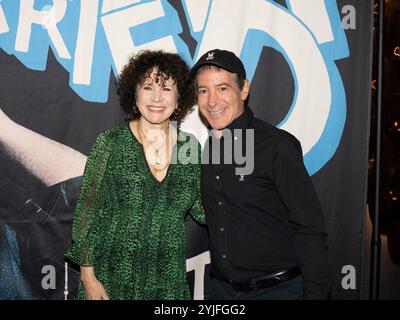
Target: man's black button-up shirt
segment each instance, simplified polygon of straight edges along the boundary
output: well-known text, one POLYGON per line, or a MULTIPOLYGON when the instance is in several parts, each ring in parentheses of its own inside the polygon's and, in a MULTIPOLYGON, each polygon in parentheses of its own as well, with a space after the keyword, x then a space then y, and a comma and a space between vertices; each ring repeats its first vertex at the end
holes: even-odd
POLYGON ((324 219, 321 207, 309 176, 304 166, 300 143, 294 136, 254 117, 252 111, 246 106, 245 112, 234 121, 223 132, 223 136, 220 140, 210 136, 203 153, 201 192, 209 230, 212 265, 210 270, 217 278, 236 281, 250 279, 283 269, 300 266, 303 274, 305 294, 310 298, 324 298, 329 288, 327 256, 326 257, 324 219), (234 149, 239 147, 246 163, 235 155, 234 149), (244 174, 237 170, 246 166, 253 170, 244 174), (220 147, 219 153, 214 147, 220 147))

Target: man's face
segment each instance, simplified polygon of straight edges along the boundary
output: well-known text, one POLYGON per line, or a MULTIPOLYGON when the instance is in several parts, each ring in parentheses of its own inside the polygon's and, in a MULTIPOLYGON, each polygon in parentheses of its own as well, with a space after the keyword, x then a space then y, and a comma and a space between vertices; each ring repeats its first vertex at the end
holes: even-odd
POLYGON ((236 80, 236 74, 232 73, 220 68, 214 67, 204 67, 198 71, 196 76, 197 88, 197 96, 199 109, 201 113, 207 120, 212 128, 215 129, 220 130, 225 128, 244 112, 244 104, 249 92, 249 84, 246 79, 242 90, 240 89, 236 80))

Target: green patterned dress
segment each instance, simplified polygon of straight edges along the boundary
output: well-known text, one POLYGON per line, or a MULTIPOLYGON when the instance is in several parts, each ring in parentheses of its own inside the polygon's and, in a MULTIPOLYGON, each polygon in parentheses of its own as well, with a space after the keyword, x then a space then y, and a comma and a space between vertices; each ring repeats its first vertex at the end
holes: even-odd
MULTIPOLYGON (((160 182, 153 177, 146 161, 143 148, 131 131, 127 121, 118 127, 100 134, 92 148, 87 161, 78 203, 75 212, 72 235, 74 243, 72 247, 65 255, 80 266, 94 266, 96 276, 102 283, 110 299, 190 299, 186 276, 186 239, 184 219, 189 212, 199 223, 206 223, 200 195, 200 162, 201 152, 199 143, 193 136, 179 131, 178 139, 166 177, 160 182)), ((79 298, 84 299, 84 289, 81 283, 79 290, 79 298)))

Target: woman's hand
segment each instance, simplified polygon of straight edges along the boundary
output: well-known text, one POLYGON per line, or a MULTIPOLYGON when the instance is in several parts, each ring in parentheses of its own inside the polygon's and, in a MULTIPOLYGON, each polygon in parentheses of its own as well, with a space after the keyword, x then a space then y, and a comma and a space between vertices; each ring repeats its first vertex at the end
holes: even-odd
POLYGON ((101 282, 96 279, 94 279, 90 281, 83 282, 85 290, 85 296, 86 300, 110 300, 101 282))
POLYGON ((85 289, 85 296, 86 300, 110 300, 103 286, 100 281, 97 280, 94 273, 94 268, 92 267, 85 267, 81 266, 81 279, 85 289))

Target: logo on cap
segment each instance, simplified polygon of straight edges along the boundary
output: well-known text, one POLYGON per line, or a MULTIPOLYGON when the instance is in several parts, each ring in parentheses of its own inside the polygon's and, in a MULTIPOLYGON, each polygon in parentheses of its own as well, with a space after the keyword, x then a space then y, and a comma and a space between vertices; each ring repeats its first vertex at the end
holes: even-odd
POLYGON ((214 52, 209 52, 206 58, 206 60, 213 60, 214 58, 214 52))

